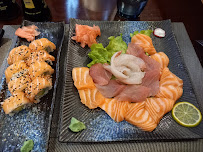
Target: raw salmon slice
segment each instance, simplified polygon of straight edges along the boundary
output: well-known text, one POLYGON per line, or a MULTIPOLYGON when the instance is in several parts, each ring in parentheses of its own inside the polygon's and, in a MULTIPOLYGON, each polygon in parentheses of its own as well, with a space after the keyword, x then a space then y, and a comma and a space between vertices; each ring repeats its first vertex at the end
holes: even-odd
POLYGON ((93 81, 90 75, 89 74, 89 68, 85 67, 75 67, 77 68, 73 68, 72 72, 72 76, 74 83, 75 87, 79 90, 80 89, 91 89, 95 88, 94 82, 93 81))
POLYGON ((104 98, 100 92, 98 91, 96 87, 94 89, 90 89, 78 90, 79 91, 80 99, 81 97, 81 102, 85 105, 90 109, 94 109, 96 108, 104 102, 104 98))
POLYGON ((163 52, 158 52, 160 53, 156 53, 150 56, 150 57, 160 63, 161 71, 166 67, 167 67, 169 63, 169 59, 167 55, 163 52))
POLYGON ((85 25, 82 25, 76 24, 75 31, 75 33, 76 31, 75 36, 71 37, 71 39, 81 43, 81 47, 83 47, 84 48, 87 44, 90 48, 92 44, 97 43, 96 41, 96 37, 101 35, 101 34, 99 26, 97 26, 93 25, 93 27, 85 25))
POLYGON ((145 108, 149 113, 150 115, 157 124, 158 124, 162 117, 167 113, 172 110, 173 106, 175 102, 174 100, 166 98, 147 98, 146 102, 145 103, 145 108))
POLYGON ((131 103, 128 108, 128 110, 125 116, 125 120, 134 125, 145 131, 149 131, 150 132, 154 130, 157 126, 157 124, 152 118, 150 115, 150 114, 145 108, 145 102, 140 102, 142 103, 131 103))
POLYGON ((113 99, 105 98, 104 104, 100 105, 99 107, 105 111, 114 121, 119 122, 123 121, 125 117, 125 115, 128 109, 129 102, 127 101, 118 101, 115 99, 113 99))
POLYGON ((165 69, 164 67, 160 80, 160 89, 157 95, 155 96, 158 97, 163 98, 167 98, 175 100, 175 101, 181 97, 183 92, 183 81, 175 75, 166 67, 165 69))
POLYGON ((153 45, 152 40, 149 36, 142 34, 137 34, 133 36, 131 40, 132 43, 136 43, 137 44, 144 49, 144 51, 148 53, 150 55, 155 54, 156 52, 156 51, 153 45))

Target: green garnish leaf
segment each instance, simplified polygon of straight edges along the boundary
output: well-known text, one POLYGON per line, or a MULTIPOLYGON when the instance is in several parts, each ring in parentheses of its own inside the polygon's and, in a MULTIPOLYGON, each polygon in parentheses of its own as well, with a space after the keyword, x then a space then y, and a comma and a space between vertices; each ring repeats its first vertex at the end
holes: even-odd
POLYGON ((72 117, 71 122, 69 126, 70 130, 74 132, 78 132, 84 129, 86 129, 86 128, 85 124, 76 119, 77 118, 72 117))
POLYGON ((154 31, 151 30, 141 30, 140 32, 138 31, 134 31, 134 33, 130 33, 130 35, 131 39, 134 35, 141 33, 139 34, 143 34, 146 35, 150 37, 152 32, 154 31))
POLYGON ((26 140, 20 150, 22 152, 29 152, 33 149, 34 145, 34 144, 33 140, 27 140, 27 142, 26 140))
POLYGON ((148 56, 150 55, 146 52, 144 53, 148 56))
POLYGON ((122 51, 122 53, 125 53, 127 49, 127 44, 123 41, 122 37, 122 33, 121 35, 116 37, 112 36, 108 38, 110 40, 108 45, 105 49, 101 43, 95 44, 94 44, 90 47, 91 51, 91 52, 88 53, 89 58, 90 58, 93 60, 86 66, 90 67, 95 64, 98 63, 102 63, 102 64, 106 63, 110 64, 111 58, 115 52, 122 51))

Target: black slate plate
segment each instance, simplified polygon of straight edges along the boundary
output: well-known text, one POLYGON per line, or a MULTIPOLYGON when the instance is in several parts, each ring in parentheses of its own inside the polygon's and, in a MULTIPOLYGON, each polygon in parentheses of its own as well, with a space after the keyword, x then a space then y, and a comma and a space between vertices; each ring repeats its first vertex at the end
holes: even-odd
POLYGON ((74 67, 85 67, 91 61, 86 54, 90 51, 87 47, 83 48, 76 42, 70 39, 74 35, 75 29, 75 24, 94 25, 94 24, 99 26, 101 30, 101 37, 97 37, 97 41, 105 46, 108 44, 108 37, 113 36, 118 36, 121 32, 123 35, 123 39, 126 43, 130 43, 130 33, 132 33, 136 30, 141 30, 152 29, 159 27, 166 31, 166 38, 159 38, 152 36, 153 43, 157 51, 158 52, 162 51, 166 53, 170 60, 169 66, 168 66, 171 71, 183 80, 184 84, 183 88, 184 90, 182 97, 176 102, 185 101, 190 102, 200 108, 197 100, 187 71, 181 56, 178 45, 175 39, 171 26, 170 20, 154 22, 138 21, 129 22, 87 21, 72 19, 70 23, 69 39, 67 59, 67 64, 65 84, 64 90, 62 93, 61 114, 60 118, 61 118, 60 124, 59 141, 64 142, 97 142, 120 141, 143 140, 161 140, 184 139, 194 139, 203 138, 203 122, 198 127, 192 128, 186 128, 179 125, 173 120, 170 112, 165 115, 161 120, 157 128, 152 132, 145 132, 125 121, 118 123, 114 122, 104 111, 98 108, 91 110, 84 106, 81 102, 76 88, 74 87, 71 72, 74 67), (68 128, 71 117, 75 117, 86 124, 87 129, 82 131, 83 132, 75 133, 71 132, 68 128))
MULTIPOLYGON (((25 140, 32 139, 34 142, 34 147, 33 152, 45 152, 48 147, 48 142, 53 110, 56 96, 56 90, 59 79, 59 59, 65 30, 64 23, 61 22, 57 23, 47 22, 45 23, 24 21, 22 25, 23 26, 31 25, 32 24, 36 25, 39 29, 38 29, 41 33, 36 39, 44 37, 49 39, 51 41, 56 45, 56 50, 51 53, 56 59, 52 66, 55 70, 53 77, 53 87, 46 96, 44 96, 39 104, 36 104, 29 108, 18 113, 11 117, 12 116, 5 115, 3 110, 1 107, 0 120, 0 151, 4 152, 19 151, 25 140)), ((1 93, 1 102, 6 98, 10 96, 10 92, 8 90, 5 82, 5 78, 4 71, 8 67, 7 60, 8 53, 2 65, 0 70, 1 72, 0 77, 1 83, 0 87, 1 93)), ((10 50, 14 47, 21 45, 28 45, 29 43, 24 39, 15 36, 12 46, 10 50)))

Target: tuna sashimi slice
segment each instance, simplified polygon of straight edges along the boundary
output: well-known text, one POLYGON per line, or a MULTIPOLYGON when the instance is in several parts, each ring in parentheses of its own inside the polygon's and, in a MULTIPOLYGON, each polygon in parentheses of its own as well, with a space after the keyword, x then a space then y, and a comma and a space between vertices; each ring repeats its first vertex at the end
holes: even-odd
POLYGON ((98 107, 99 105, 103 104, 104 100, 104 98, 100 92, 98 91, 96 87, 94 89, 90 89, 78 90, 79 92, 80 98, 82 103, 86 105, 89 109, 94 109, 98 107))
POLYGON ((92 65, 90 68, 90 69, 89 73, 93 80, 93 82, 99 85, 107 85, 109 82, 112 76, 112 75, 109 71, 105 70, 102 64, 100 63, 99 63, 92 65))
POLYGON ((100 104, 100 108, 104 110, 114 121, 119 122, 123 121, 126 113, 128 109, 129 102, 127 101, 118 101, 115 99, 110 99, 106 98, 104 103, 101 106, 100 104))
POLYGON ((90 75, 89 74, 89 68, 85 67, 75 67, 77 68, 73 68, 72 73, 72 77, 74 81, 74 84, 77 89, 88 89, 95 88, 94 82, 93 81, 90 75))

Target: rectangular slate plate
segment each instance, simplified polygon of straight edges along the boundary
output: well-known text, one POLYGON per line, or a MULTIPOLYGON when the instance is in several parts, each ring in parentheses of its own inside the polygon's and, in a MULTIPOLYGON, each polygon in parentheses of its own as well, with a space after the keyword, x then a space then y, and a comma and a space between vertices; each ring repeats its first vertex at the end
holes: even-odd
POLYGON ((190 102, 200 108, 197 100, 187 71, 181 56, 178 45, 173 34, 170 20, 160 21, 155 22, 151 21, 114 22, 102 21, 87 21, 72 19, 70 22, 69 41, 68 48, 66 74, 64 92, 63 90, 62 97, 60 123, 59 141, 64 142, 97 142, 143 140, 160 140, 183 139, 192 139, 203 138, 203 122, 198 127, 192 128, 186 128, 179 125, 173 120, 170 112, 165 115, 161 120, 157 128, 152 132, 145 132, 125 121, 118 123, 114 122, 104 111, 99 108, 91 110, 89 109, 81 103, 77 90, 74 86, 71 74, 73 67, 85 67, 91 61, 87 55, 90 50, 88 47, 83 48, 77 43, 71 39, 75 32, 75 24, 81 24, 93 26, 94 25, 98 25, 101 30, 101 36, 96 39, 106 47, 109 41, 107 37, 114 36, 118 36, 121 32, 123 35, 123 39, 126 43, 130 43, 130 34, 137 30, 153 29, 159 27, 166 31, 166 37, 162 38, 158 38, 152 35, 153 44, 157 51, 158 52, 163 51, 170 58, 169 69, 184 81, 184 85, 183 87, 184 91, 182 97, 176 102, 185 101, 190 102), (85 123, 87 129, 84 130, 78 133, 71 132, 68 128, 72 116, 85 123))
MULTIPOLYGON (((12 116, 5 115, 2 107, 0 110, 0 151, 3 152, 20 151, 21 146, 22 146, 24 141, 31 139, 34 141, 34 147, 33 152, 45 152, 48 147, 48 143, 50 127, 54 105, 55 100, 56 96, 56 90, 58 81, 59 69, 59 58, 61 50, 63 40, 64 36, 64 23, 61 22, 57 23, 48 22, 44 23, 39 23, 35 22, 24 21, 22 26, 25 26, 33 24, 39 28, 38 31, 41 32, 39 36, 36 37, 36 39, 44 37, 49 39, 51 41, 56 45, 56 50, 51 53, 56 59, 52 66, 55 70, 53 77, 53 87, 46 96, 44 96, 39 104, 36 104, 31 107, 20 112, 12 116)), ((7 61, 8 53, 2 65, 0 77, 1 83, 0 87, 1 93, 0 97, 1 102, 10 96, 10 92, 8 91, 7 86, 5 82, 5 78, 4 71, 8 66, 7 61)), ((20 38, 16 36, 14 39, 11 49, 20 45, 28 45, 29 43, 24 39, 20 38)))

